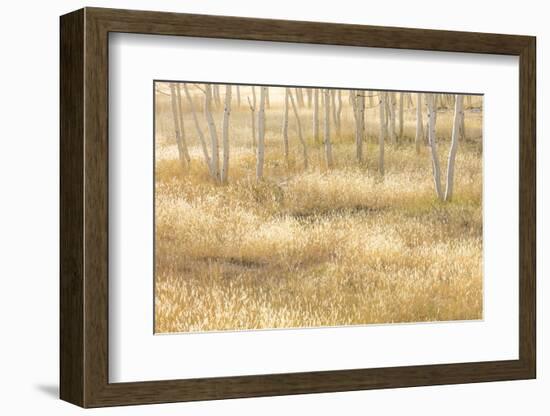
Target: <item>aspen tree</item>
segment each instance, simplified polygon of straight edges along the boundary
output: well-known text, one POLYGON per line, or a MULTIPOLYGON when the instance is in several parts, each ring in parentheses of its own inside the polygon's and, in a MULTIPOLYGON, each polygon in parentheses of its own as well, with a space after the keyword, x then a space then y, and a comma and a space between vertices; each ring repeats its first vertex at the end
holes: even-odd
POLYGON ((462 129, 461 120, 463 117, 463 95, 456 95, 455 102, 454 118, 450 149, 448 159, 447 178, 445 196, 445 201, 451 201, 453 193, 454 169, 457 150, 459 142, 460 130, 462 129))
POLYGON ((341 136, 341 125, 342 105, 342 91, 338 89, 337 94, 337 104, 338 102, 337 109, 337 113, 336 111, 337 117, 337 134, 340 138, 341 136))
POLYGON ((302 88, 295 88, 296 96, 297 103, 300 108, 303 108, 305 104, 304 105, 304 100, 302 88))
POLYGON ((258 137, 257 152, 256 171, 256 175, 257 179, 262 179, 263 177, 264 160, 265 150, 264 139, 265 141, 265 109, 266 93, 267 87, 260 87, 260 101, 258 115, 258 137))
POLYGON ((252 102, 248 96, 247 98, 251 112, 251 123, 252 143, 252 147, 255 148, 256 146, 256 114, 255 116, 256 108, 256 95, 255 88, 256 87, 252 86, 252 102))
POLYGON ((184 155, 187 162, 189 163, 191 159, 189 153, 186 138, 184 122, 183 113, 183 106, 181 94, 181 84, 177 83, 176 93, 178 106, 179 118, 180 122, 181 138, 182 146, 184 155))
POLYGON ((379 130, 379 158, 378 162, 379 166, 379 171, 382 176, 385 172, 384 159, 384 153, 385 135, 386 131, 385 126, 385 117, 386 97, 386 93, 381 91, 379 93, 379 125, 380 123, 379 130))
POLYGON ((228 179, 230 146, 229 143, 229 120, 231 112, 231 108, 232 92, 231 85, 225 85, 225 101, 223 118, 222 125, 222 132, 223 154, 223 159, 220 179, 222 183, 226 183, 228 179))
POLYGON ((315 88, 313 92, 313 135, 315 143, 318 143, 319 139, 319 89, 315 88))
POLYGON ((266 103, 266 108, 271 108, 270 101, 270 92, 269 87, 265 87, 266 89, 266 97, 265 95, 266 103))
POLYGON ((441 185, 441 174, 439 161, 437 153, 436 134, 436 120, 437 116, 436 101, 437 97, 433 94, 427 94, 428 110, 428 131, 429 143, 431 151, 432 166, 432 170, 435 188, 438 199, 443 200, 443 195, 441 185))
POLYGON ((358 96, 358 92, 354 90, 349 90, 349 101, 352 107, 352 111, 354 119, 355 125, 355 130, 356 152, 356 157, 360 163, 360 155, 358 144, 360 139, 359 136, 359 120, 357 96, 358 96))
POLYGON ((365 129, 364 126, 365 120, 364 116, 365 108, 365 97, 363 91, 354 91, 350 93, 350 98, 352 102, 356 131, 355 137, 356 141, 356 158, 359 164, 363 162, 363 151, 364 133, 365 129))
POLYGON ((301 143, 302 147, 304 167, 304 169, 308 169, 308 161, 307 146, 303 136, 302 128, 299 114, 292 94, 289 89, 289 96, 290 100, 296 120, 299 139, 301 143))
POLYGON ((336 90, 332 89, 330 90, 331 108, 333 123, 337 131, 337 124, 338 122, 337 117, 336 94, 336 90))
POLYGON ((312 106, 312 97, 313 93, 312 88, 308 88, 306 91, 307 95, 307 104, 308 108, 311 108, 312 106))
POLYGON ((188 89, 187 84, 183 84, 184 92, 188 101, 189 105, 192 115, 199 139, 205 162, 207 166, 211 176, 213 176, 210 157, 208 153, 208 149, 207 147, 205 138, 199 123, 192 98, 188 89))
POLYGON ((236 86, 237 98, 237 108, 240 108, 241 106, 241 99, 240 86, 238 85, 236 86))
POLYGON ((403 108, 404 102, 404 98, 403 93, 400 93, 399 98, 399 138, 400 140, 403 138, 404 124, 403 126, 404 121, 403 108))
POLYGON ((285 95, 283 113, 283 124, 282 129, 283 143, 285 160, 288 167, 289 161, 289 153, 288 130, 288 120, 289 92, 290 92, 289 88, 285 88, 285 95))
POLYGON ((421 141, 424 135, 423 129, 422 110, 422 94, 417 92, 416 117, 416 130, 415 141, 416 153, 420 153, 421 141))
POLYGON ((391 92, 389 94, 389 132, 390 140, 392 144, 395 144, 396 140, 395 125, 395 93, 391 92))
POLYGON ((219 151, 218 138, 215 124, 212 116, 211 107, 211 97, 212 97, 210 84, 205 84, 205 106, 204 110, 207 122, 207 124, 211 140, 211 173, 214 179, 219 180, 219 151))
POLYGON ((214 84, 213 87, 213 96, 216 108, 219 108, 221 105, 221 101, 219 85, 218 84, 214 84))
POLYGON ((182 143, 182 139, 180 123, 180 117, 178 111, 177 99, 175 89, 175 85, 172 83, 170 83, 170 98, 173 118, 175 135, 179 158, 180 163, 183 171, 185 171, 186 166, 187 162, 184 152, 182 143))
POLYGON ((329 169, 333 167, 333 161, 332 148, 330 136, 330 122, 331 112, 330 105, 331 101, 330 96, 330 90, 325 88, 324 93, 324 104, 325 108, 324 127, 324 144, 326 161, 326 165, 329 169))

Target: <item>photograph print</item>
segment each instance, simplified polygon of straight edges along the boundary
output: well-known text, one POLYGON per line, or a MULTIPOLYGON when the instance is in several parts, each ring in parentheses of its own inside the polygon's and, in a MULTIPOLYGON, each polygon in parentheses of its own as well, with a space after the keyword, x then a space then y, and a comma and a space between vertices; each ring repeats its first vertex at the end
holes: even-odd
POLYGON ((333 327, 358 325, 477 320, 483 319, 483 223, 482 218, 483 150, 483 96, 440 92, 423 92, 168 81, 154 81, 154 201, 155 223, 154 330, 157 334, 198 332, 333 327))

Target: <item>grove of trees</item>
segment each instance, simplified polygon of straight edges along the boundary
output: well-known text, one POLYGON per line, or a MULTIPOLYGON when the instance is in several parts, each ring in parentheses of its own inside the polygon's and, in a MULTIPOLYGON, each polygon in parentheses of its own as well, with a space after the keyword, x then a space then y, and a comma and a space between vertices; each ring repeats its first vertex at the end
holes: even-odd
POLYGON ((226 184, 231 178, 230 155, 232 140, 230 127, 233 108, 250 112, 249 121, 250 148, 255 156, 255 172, 257 180, 263 180, 266 154, 266 112, 282 112, 280 137, 285 163, 289 165, 290 146, 289 125, 294 127, 301 152, 300 160, 304 170, 311 168, 310 146, 312 142, 319 145, 323 154, 323 168, 331 170, 336 162, 333 147, 333 140, 346 140, 342 132, 342 119, 346 109, 342 102, 348 101, 354 128, 354 136, 348 138, 354 147, 356 163, 369 169, 366 152, 374 146, 367 147, 367 111, 376 111, 378 125, 377 152, 368 160, 377 159, 377 172, 382 178, 388 169, 385 152, 404 141, 405 110, 410 110, 416 119, 413 144, 418 154, 425 146, 429 149, 435 196, 442 201, 451 201, 456 170, 455 163, 461 140, 465 138, 464 107, 464 95, 456 94, 415 93, 387 91, 341 90, 322 88, 279 88, 282 92, 282 107, 274 105, 275 98, 267 86, 240 86, 217 84, 194 84, 173 82, 158 87, 156 91, 169 97, 173 126, 173 135, 182 172, 186 173, 191 162, 188 139, 191 135, 199 141, 204 166, 213 181, 220 184, 226 184), (453 111, 451 140, 447 157, 446 175, 442 175, 436 126, 438 109, 453 111), (191 115, 192 126, 184 126, 184 112, 191 115), (215 113, 223 110, 220 122, 215 121, 215 113), (307 119, 303 113, 302 109, 307 109, 307 119), (311 130, 311 136, 306 136, 306 130, 311 130))

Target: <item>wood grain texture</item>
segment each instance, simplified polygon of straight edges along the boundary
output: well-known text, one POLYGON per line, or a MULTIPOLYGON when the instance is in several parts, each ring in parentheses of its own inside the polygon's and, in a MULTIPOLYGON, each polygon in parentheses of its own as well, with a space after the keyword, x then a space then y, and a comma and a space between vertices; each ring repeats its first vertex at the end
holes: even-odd
POLYGON ((84 190, 83 183, 84 161, 83 155, 84 119, 84 11, 78 11, 61 19, 60 26, 60 185, 60 398, 79 405, 84 405, 83 379, 85 372, 83 357, 84 339, 84 324, 83 305, 84 301, 83 278, 84 231, 83 226, 83 202, 84 190))
POLYGON ((536 373, 535 292, 536 235, 535 152, 536 101, 535 92, 535 38, 523 36, 287 21, 108 9, 86 8, 61 17, 61 335, 61 398, 84 407, 90 407, 312 393, 535 378, 536 373), (519 274, 520 296, 519 360, 351 370, 127 383, 108 383, 108 48, 108 32, 116 32, 356 46, 515 55, 520 57, 520 267, 519 274))

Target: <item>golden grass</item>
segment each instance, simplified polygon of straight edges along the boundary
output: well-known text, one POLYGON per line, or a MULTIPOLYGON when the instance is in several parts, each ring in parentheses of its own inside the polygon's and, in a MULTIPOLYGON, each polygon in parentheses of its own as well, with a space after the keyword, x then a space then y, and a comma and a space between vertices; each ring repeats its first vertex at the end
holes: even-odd
MULTIPOLYGON (((248 127, 249 113, 245 107, 232 113, 230 183, 224 186, 215 184, 209 179, 190 118, 186 113, 186 124, 193 160, 188 172, 182 173, 171 133, 171 115, 163 102, 157 106, 156 175, 156 234, 155 331, 163 333, 172 332, 330 326, 382 323, 481 319, 482 315, 482 202, 481 115, 471 113, 466 116, 467 141, 461 142, 456 164, 455 197, 451 203, 440 203, 435 196, 427 147, 418 156, 409 140, 414 134, 414 109, 406 113, 405 139, 386 150, 386 175, 382 179, 376 172, 377 147, 374 136, 368 140, 366 164, 360 166, 355 162, 351 120, 344 118, 342 137, 334 140, 335 168, 329 171, 323 168, 321 147, 312 140, 310 131, 306 130, 311 159, 309 171, 303 171, 298 142, 291 125, 292 158, 288 167, 284 162, 280 134, 280 107, 267 110, 266 179, 259 182, 254 177, 255 157, 250 147, 248 127)), ((445 168, 452 113, 438 115, 441 163, 445 168)), ((376 111, 369 110, 369 134, 376 131, 376 111)))

